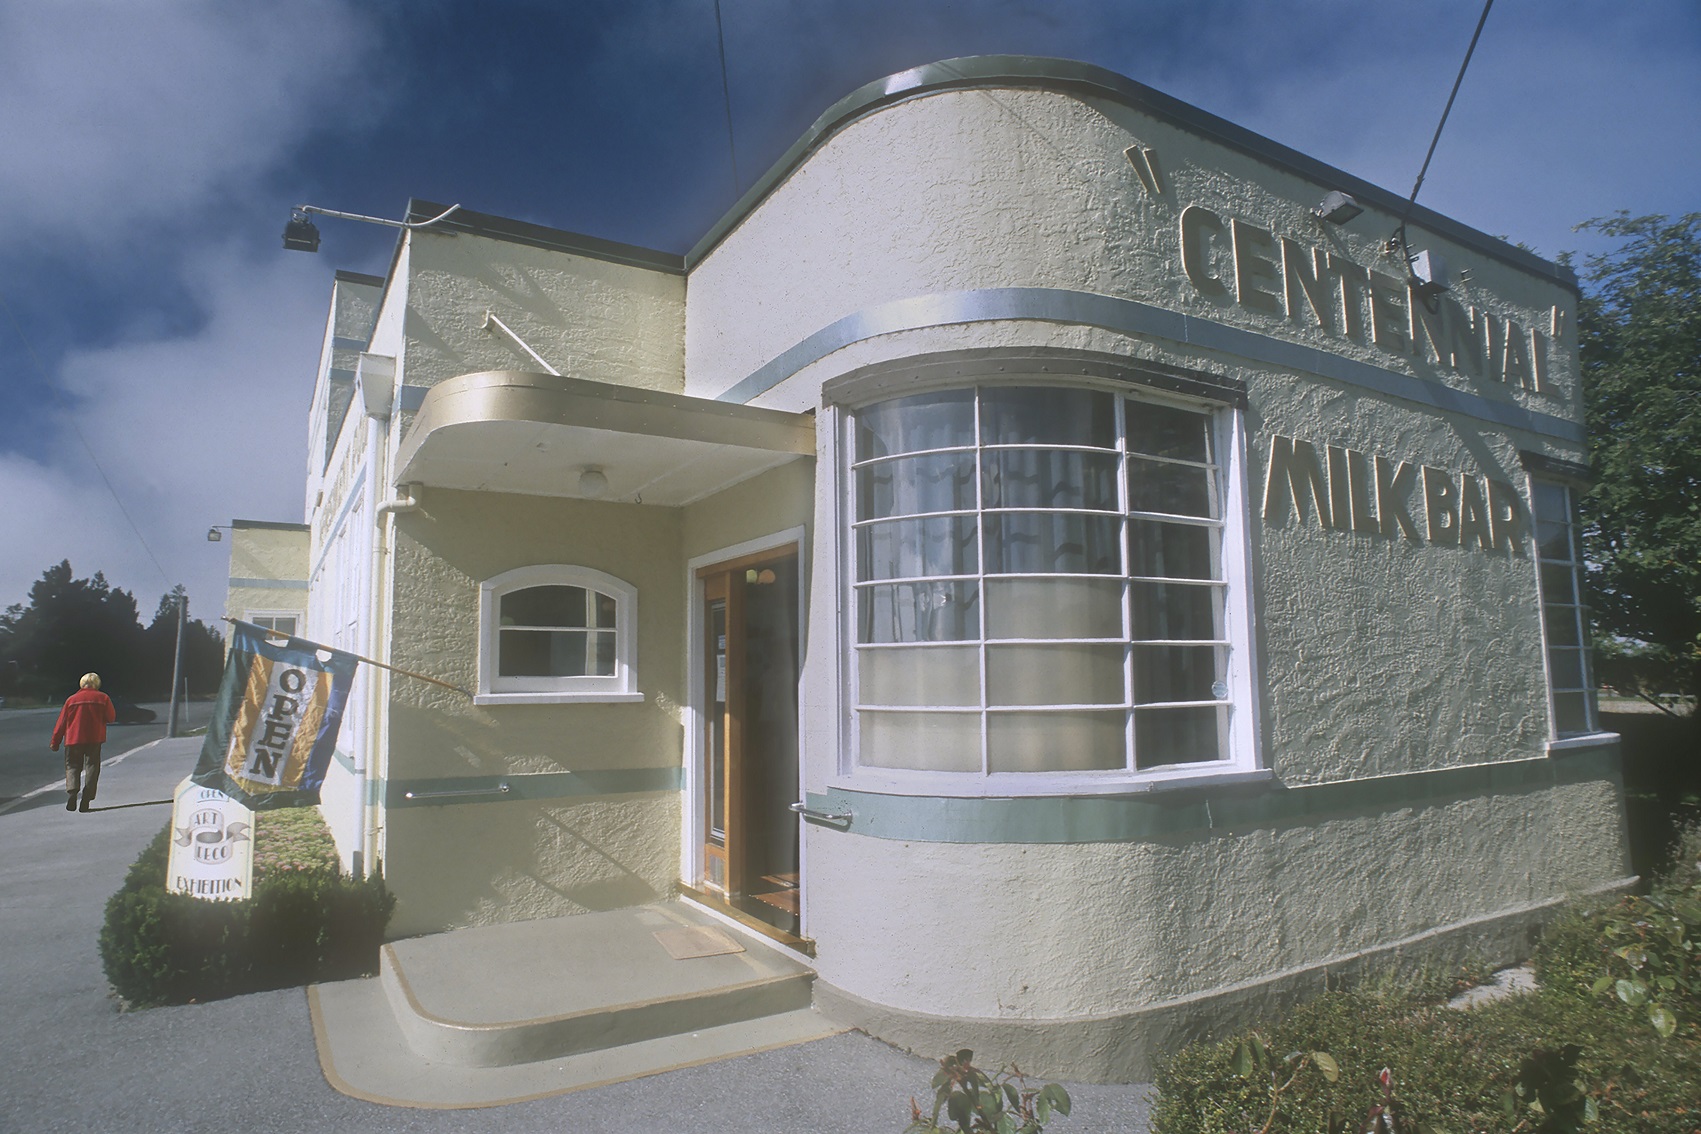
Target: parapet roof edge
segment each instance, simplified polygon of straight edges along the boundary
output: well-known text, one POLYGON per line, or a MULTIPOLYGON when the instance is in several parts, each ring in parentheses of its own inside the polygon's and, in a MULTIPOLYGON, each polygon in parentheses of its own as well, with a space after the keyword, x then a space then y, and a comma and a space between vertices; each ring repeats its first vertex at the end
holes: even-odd
POLYGON ((310 526, 306 524, 242 519, 232 519, 231 527, 241 529, 259 529, 301 531, 310 531, 310 526))
MULTIPOLYGON (((944 90, 994 86, 1015 86, 1091 93, 1162 118, 1259 159, 1285 167, 1328 188, 1342 189, 1361 201, 1400 216, 1406 210, 1406 198, 1106 68, 1073 60, 1017 55, 990 55, 955 58, 923 65, 867 83, 832 105, 683 257, 689 271, 722 241, 772 190, 830 136, 862 116, 907 99, 944 90)), ((1418 204, 1412 209, 1412 223, 1575 291, 1580 287, 1571 268, 1548 260, 1418 204)))
POLYGON ((337 269, 334 273, 334 280, 341 282, 351 282, 371 286, 382 287, 385 283, 385 277, 341 269, 337 269))
MULTIPOLYGON (((455 231, 556 251, 582 254, 606 261, 682 275, 686 270, 684 258, 675 254, 461 208, 431 228, 455 231)), ((411 223, 433 218, 444 212, 449 206, 411 197, 406 220, 411 223)))

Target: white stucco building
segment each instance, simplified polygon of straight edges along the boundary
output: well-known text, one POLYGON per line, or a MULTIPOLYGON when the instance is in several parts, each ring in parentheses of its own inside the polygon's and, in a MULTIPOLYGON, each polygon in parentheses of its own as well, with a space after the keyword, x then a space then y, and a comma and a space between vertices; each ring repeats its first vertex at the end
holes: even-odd
POLYGON ((1596 731, 1571 506, 1585 454, 1570 271, 1419 207, 1392 253, 1404 200, 1122 77, 1075 62, 997 56, 937 63, 867 85, 832 107, 685 257, 466 211, 402 236, 384 278, 337 273, 311 419, 307 636, 465 687, 472 697, 363 668, 323 806, 351 866, 380 861, 397 898, 396 935, 613 908, 685 895, 812 959, 817 1003, 839 1018, 927 1052, 972 1045, 1069 1078, 1131 1078, 1179 1035, 1321 986, 1321 975, 1406 954, 1514 956, 1557 901, 1623 884, 1628 871, 1615 737, 1596 731), (1318 215, 1331 191, 1357 198, 1356 219, 1318 215))

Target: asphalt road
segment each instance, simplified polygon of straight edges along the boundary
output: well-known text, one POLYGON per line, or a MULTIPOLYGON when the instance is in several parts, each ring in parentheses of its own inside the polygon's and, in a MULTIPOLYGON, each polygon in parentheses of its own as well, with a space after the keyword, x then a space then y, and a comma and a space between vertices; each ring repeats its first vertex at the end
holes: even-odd
MULTIPOLYGON (((97 951, 104 904, 143 845, 168 821, 171 790, 193 766, 198 740, 186 738, 153 744, 107 760, 96 805, 89 814, 66 813, 57 785, 0 806, 0 1132, 26 1134, 172 1134, 288 1131, 321 1134, 569 1134, 582 1131, 603 1134, 897 1134, 907 1123, 909 1097, 925 1097, 934 1065, 856 1033, 550 1098, 476 1110, 421 1110, 387 1107, 345 1097, 329 1087, 319 1067, 304 991, 294 988, 197 1005, 124 1012, 109 994, 97 951)), ((1147 1129, 1146 1087, 1072 1087, 1076 1113, 1048 1126, 1048 1134, 1143 1134, 1147 1129)))
MULTIPOLYGON (((56 708, 0 710, 0 806, 64 775, 63 754, 50 751, 49 741, 59 711, 56 708)), ((103 761, 165 736, 166 704, 150 703, 143 706, 156 712, 156 723, 143 725, 111 725, 108 729, 108 740, 103 749, 103 761)), ((190 702, 183 710, 181 729, 195 728, 207 724, 211 711, 211 702, 190 702)))

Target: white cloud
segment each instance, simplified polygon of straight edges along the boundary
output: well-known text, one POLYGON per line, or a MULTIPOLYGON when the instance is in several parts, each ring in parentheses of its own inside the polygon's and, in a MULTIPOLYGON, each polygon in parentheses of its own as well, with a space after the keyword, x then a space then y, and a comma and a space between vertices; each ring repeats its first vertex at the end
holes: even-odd
POLYGON ((75 239, 92 245, 134 223, 188 209, 263 173, 292 151, 320 115, 359 116, 366 101, 358 89, 358 68, 375 37, 344 0, 294 0, 287 4, 236 4, 202 0, 23 0, 0 7, 0 185, 12 238, 75 239))
POLYGON ((192 336, 74 352, 59 369, 87 450, 64 417, 46 464, 0 454, 0 500, 7 501, 7 539, 0 543, 0 605, 24 601, 29 586, 46 567, 68 557, 80 577, 102 569, 110 582, 136 593, 145 619, 161 593, 180 580, 189 587, 192 611, 207 619, 223 611, 228 546, 205 542, 206 529, 236 517, 288 521, 302 520, 306 422, 330 282, 328 267, 316 258, 273 256, 254 262, 225 247, 197 256, 188 274, 207 319, 192 336), (102 470, 162 567, 163 579, 102 480, 102 470))

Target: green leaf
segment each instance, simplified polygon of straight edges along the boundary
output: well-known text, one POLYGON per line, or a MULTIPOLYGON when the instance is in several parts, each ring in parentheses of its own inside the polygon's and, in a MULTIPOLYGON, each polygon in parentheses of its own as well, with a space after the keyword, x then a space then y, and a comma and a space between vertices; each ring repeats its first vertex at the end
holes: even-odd
POLYGON ((966 1130, 970 1126, 972 1119, 972 1110, 968 1097, 962 1094, 953 1094, 947 1102, 947 1112, 952 1121, 956 1122, 959 1127, 966 1130))
POLYGON ((1259 1068, 1268 1068, 1270 1061, 1269 1053, 1260 1035, 1256 1032, 1251 1032, 1249 1042, 1255 1062, 1259 1068))
POLYGON ((973 1053, 972 1049, 960 1049, 956 1054, 955 1059, 960 1064, 967 1065, 972 1063, 973 1053))
POLYGON ((1238 1077, 1248 1077, 1253 1071, 1255 1066, 1250 1046, 1243 1040, 1237 1047, 1231 1066, 1232 1073, 1238 1077))
POLYGON ((1042 1096, 1048 1096, 1055 1110, 1066 1117, 1070 1114, 1071 1106, 1071 1099, 1066 1089, 1060 1084, 1053 1083, 1047 1085, 1041 1092, 1042 1096))
POLYGON ((1613 987, 1615 979, 1611 974, 1607 974, 1598 978, 1591 986, 1591 992, 1596 995, 1602 994, 1613 987))
POLYGON ((1010 1113, 1003 1113, 998 1118, 996 1125, 997 1134, 1016 1134, 1017 1130, 1015 1118, 1010 1113))
POLYGON ((1328 1082, 1334 1083, 1339 1081, 1340 1075, 1340 1066, 1333 1056, 1326 1052, 1317 1051, 1311 1053, 1312 1058, 1328 1082))
POLYGON ((1649 1019, 1658 1034, 1663 1038, 1669 1038, 1675 1031, 1677 1023, 1676 1016, 1663 1006, 1658 1004, 1652 1004, 1649 1008, 1649 1019))
POLYGON ((1646 986, 1640 981, 1635 981, 1620 979, 1615 984, 1616 994, 1621 1001, 1633 1007, 1638 1006, 1646 1001, 1646 986))

